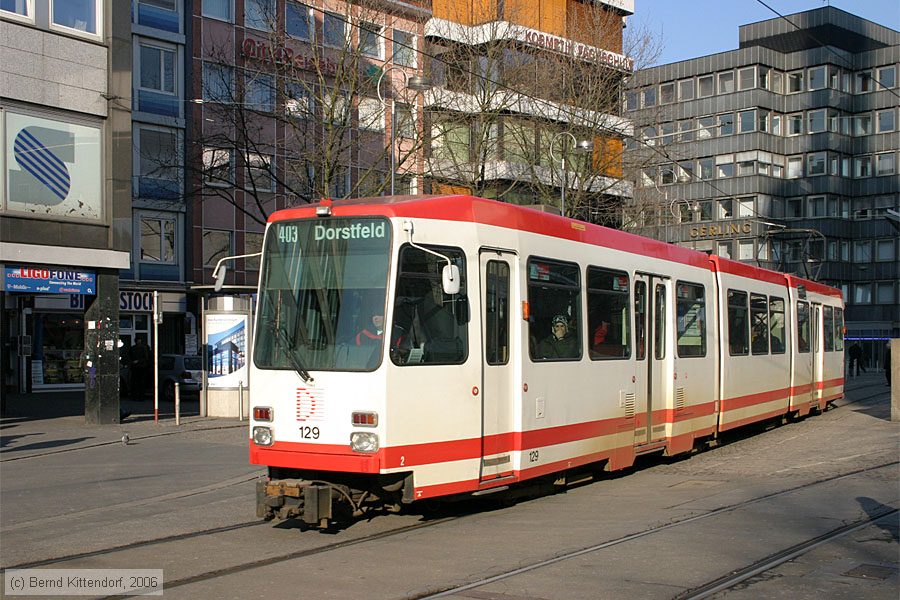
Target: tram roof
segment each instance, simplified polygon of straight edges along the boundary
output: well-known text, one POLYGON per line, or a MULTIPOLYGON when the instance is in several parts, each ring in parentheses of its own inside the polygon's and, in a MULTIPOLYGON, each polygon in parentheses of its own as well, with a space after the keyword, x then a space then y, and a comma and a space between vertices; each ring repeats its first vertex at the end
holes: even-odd
POLYGON ((636 254, 707 269, 714 263, 718 270, 749 278, 794 286, 803 285, 810 291, 832 296, 841 296, 840 290, 815 282, 727 259, 630 233, 565 217, 524 206, 466 195, 402 195, 334 200, 324 199, 317 203, 278 211, 269 216, 269 222, 295 219, 316 218, 316 208, 330 203, 333 217, 380 216, 398 218, 420 218, 485 224, 622 250, 636 254))

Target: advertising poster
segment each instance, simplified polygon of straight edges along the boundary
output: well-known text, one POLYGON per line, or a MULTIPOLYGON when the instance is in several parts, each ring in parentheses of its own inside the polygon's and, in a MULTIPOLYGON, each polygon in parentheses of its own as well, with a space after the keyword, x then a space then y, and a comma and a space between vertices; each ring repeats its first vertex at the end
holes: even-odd
POLYGON ((209 388, 237 388, 241 380, 248 387, 247 316, 240 314, 206 314, 205 326, 207 350, 207 380, 209 388))

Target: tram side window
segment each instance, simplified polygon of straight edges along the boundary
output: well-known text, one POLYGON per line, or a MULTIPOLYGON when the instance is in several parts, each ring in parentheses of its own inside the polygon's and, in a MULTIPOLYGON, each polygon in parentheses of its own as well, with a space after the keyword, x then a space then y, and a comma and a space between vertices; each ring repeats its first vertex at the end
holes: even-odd
POLYGON ((677 311, 677 351, 679 357, 701 357, 706 356, 706 331, 705 290, 702 285, 678 281, 676 285, 677 295, 676 307, 677 311))
POLYGON ((843 308, 834 308, 835 345, 835 351, 844 351, 844 327, 843 308))
POLYGON ((631 353, 630 337, 629 299, 630 295, 628 273, 590 267, 587 270, 587 285, 589 348, 589 358, 596 360, 629 358, 631 353))
POLYGON ((750 294, 750 301, 751 341, 751 350, 753 355, 769 354, 768 298, 764 295, 750 294))
POLYGON ((442 270, 446 262, 443 258, 406 244, 401 249, 390 346, 391 361, 398 365, 416 365, 461 364, 466 360, 468 352, 468 330, 469 312, 466 291, 465 259, 462 250, 455 248, 428 246, 433 251, 450 258, 460 271, 460 292, 454 295, 444 295, 442 287, 442 270))
POLYGON ((744 355, 748 354, 748 312, 747 293, 733 290, 728 290, 728 315, 729 349, 730 355, 744 355))
POLYGON ((823 306, 823 317, 824 351, 834 351, 834 334, 833 307, 829 306, 823 306))
POLYGON ((580 359, 582 354, 580 335, 580 277, 578 265, 540 258, 529 258, 528 265, 529 340, 529 351, 532 361, 552 361, 580 359))
POLYGON ((769 326, 771 342, 771 354, 783 354, 785 351, 785 303, 783 299, 775 297, 769 299, 769 326))
POLYGON ((810 311, 808 302, 797 302, 797 325, 798 337, 797 341, 798 351, 802 353, 808 353, 810 350, 810 311))

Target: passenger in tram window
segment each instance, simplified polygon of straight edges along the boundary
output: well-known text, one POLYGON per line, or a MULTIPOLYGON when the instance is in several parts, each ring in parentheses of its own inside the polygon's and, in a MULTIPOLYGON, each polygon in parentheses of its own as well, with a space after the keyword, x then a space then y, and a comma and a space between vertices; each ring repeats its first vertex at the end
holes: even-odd
POLYGON ((773 330, 771 333, 771 353, 783 353, 785 349, 783 341, 781 338, 776 335, 773 330))
POLYGON ((538 357, 546 359, 569 358, 578 358, 578 352, 577 341, 574 335, 570 334, 568 320, 564 315, 560 314, 553 317, 551 324, 551 333, 538 344, 538 357))
POLYGON ((607 337, 609 332, 610 324, 608 321, 601 321, 595 329, 593 339, 593 344, 595 347, 606 343, 607 337))
POLYGON ((371 315, 371 325, 365 328, 358 333, 355 338, 355 342, 356 346, 366 346, 368 347, 381 345, 383 338, 384 315, 379 313, 371 315))

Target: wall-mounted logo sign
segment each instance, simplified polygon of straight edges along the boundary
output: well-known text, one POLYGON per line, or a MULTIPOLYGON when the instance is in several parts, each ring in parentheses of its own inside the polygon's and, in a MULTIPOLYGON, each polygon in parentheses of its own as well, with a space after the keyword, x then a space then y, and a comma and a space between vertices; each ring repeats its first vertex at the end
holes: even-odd
POLYGON ((16 267, 5 266, 0 273, 0 289, 9 292, 58 294, 96 295, 96 277, 94 271, 77 271, 59 270, 42 267, 16 267))
POLYGON ((314 57, 298 53, 287 47, 273 47, 266 43, 255 40, 251 38, 246 38, 241 47, 242 55, 247 58, 269 63, 291 67, 303 71, 320 71, 327 76, 334 76, 337 72, 337 66, 335 62, 321 57, 314 57))
POLYGON ((690 238, 704 238, 725 237, 738 234, 751 234, 753 225, 749 222, 736 222, 732 223, 715 225, 704 225, 691 227, 690 232, 690 238))
POLYGON ((7 111, 5 111, 6 126, 5 153, 9 158, 6 162, 5 208, 10 211, 59 217, 100 220, 103 214, 101 128, 87 126, 7 111))

